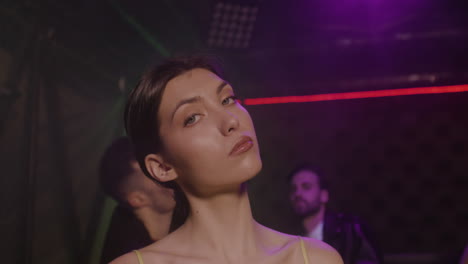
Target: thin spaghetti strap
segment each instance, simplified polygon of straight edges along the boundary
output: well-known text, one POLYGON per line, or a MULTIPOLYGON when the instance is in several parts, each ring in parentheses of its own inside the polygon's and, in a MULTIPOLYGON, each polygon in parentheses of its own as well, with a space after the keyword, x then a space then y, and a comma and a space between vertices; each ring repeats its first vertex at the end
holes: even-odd
POLYGON ((299 237, 301 246, 302 253, 304 258, 304 262, 305 264, 309 264, 309 259, 305 246, 304 242, 302 238, 303 237, 299 237))
POLYGON ((139 264, 144 264, 141 254, 138 250, 134 250, 135 254, 137 255, 138 261, 139 264))

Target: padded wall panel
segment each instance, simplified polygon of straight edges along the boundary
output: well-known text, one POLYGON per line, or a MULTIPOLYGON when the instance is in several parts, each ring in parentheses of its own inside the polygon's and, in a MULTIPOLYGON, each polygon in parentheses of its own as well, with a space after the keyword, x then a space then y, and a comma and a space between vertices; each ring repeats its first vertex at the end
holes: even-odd
POLYGON ((366 219, 374 230, 385 253, 414 252, 425 252, 450 253, 466 244, 468 235, 468 196, 466 192, 468 188, 468 118, 468 93, 411 96, 295 104, 253 106, 247 107, 254 119, 261 147, 264 169, 250 185, 254 214, 260 222, 289 233, 297 232, 299 223, 292 214, 287 198, 286 176, 297 163, 307 161, 321 166, 330 181, 331 200, 329 206, 337 210, 356 213, 366 219))

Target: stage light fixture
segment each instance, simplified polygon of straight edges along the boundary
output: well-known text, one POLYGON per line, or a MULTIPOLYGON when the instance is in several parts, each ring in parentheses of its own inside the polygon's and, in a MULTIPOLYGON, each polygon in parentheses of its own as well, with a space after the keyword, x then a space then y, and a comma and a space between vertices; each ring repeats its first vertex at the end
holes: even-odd
POLYGON ((225 2, 219 2, 215 5, 208 38, 208 44, 210 47, 225 48, 247 48, 249 45, 258 11, 258 6, 254 5, 244 5, 225 2))

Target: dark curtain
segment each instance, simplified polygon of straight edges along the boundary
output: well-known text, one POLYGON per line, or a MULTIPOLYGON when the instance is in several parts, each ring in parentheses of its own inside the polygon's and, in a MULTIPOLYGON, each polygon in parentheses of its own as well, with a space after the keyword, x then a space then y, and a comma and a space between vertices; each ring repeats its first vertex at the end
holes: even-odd
POLYGON ((1 112, 0 127, 0 165, 2 169, 0 180, 2 204, 0 222, 2 262, 9 263, 92 263, 99 252, 95 249, 99 243, 111 205, 100 191, 98 184, 97 166, 101 155, 112 139, 122 133, 121 114, 125 90, 122 83, 118 84, 119 77, 108 74, 70 50, 55 43, 52 30, 25 23, 2 9, 2 20, 10 31, 4 31, 0 45, 0 108, 1 112))

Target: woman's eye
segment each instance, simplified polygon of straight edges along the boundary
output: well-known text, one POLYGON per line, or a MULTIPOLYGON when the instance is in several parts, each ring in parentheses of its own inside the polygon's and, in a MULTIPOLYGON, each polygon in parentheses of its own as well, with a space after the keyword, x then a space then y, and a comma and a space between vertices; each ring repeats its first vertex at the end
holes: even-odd
POLYGON ((236 96, 231 96, 226 98, 222 101, 222 105, 228 105, 236 102, 237 98, 236 96))
POLYGON ((188 126, 193 124, 197 121, 198 121, 200 115, 198 114, 194 114, 190 116, 184 121, 184 126, 188 126))

